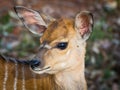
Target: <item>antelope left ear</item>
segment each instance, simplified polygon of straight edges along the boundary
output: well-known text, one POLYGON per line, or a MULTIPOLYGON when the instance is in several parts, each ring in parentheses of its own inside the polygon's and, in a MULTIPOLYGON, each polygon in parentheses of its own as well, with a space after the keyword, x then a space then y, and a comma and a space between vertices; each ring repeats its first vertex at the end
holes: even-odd
POLYGON ((49 16, 47 16, 36 11, 25 7, 23 6, 15 6, 14 8, 16 13, 27 29, 34 34, 41 36, 42 36, 45 31, 50 23, 53 21, 55 21, 55 19, 49 16))
POLYGON ((92 33, 93 23, 93 15, 89 12, 87 11, 83 11, 81 12, 76 15, 75 22, 75 29, 80 35, 82 39, 87 40, 89 38, 91 31, 92 33))

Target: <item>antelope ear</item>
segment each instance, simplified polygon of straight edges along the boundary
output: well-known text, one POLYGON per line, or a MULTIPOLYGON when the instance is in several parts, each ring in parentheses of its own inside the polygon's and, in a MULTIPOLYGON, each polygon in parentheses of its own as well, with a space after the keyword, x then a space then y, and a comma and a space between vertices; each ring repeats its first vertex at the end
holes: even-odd
POLYGON ((82 39, 87 40, 89 38, 91 31, 92 33, 93 23, 93 16, 90 12, 86 11, 82 11, 84 12, 81 12, 76 15, 75 22, 75 29, 80 35, 82 39))
POLYGON ((38 35, 41 36, 46 29, 47 27, 47 25, 40 14, 38 12, 31 9, 25 8, 27 7, 20 6, 16 6, 14 7, 15 11, 20 19, 23 23, 27 29, 33 33, 38 35))

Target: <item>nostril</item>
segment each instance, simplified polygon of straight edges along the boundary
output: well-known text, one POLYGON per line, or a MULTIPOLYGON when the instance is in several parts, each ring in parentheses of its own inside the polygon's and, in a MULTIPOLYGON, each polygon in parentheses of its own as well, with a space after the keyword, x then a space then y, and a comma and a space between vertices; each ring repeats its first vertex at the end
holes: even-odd
POLYGON ((36 68, 36 67, 40 66, 41 62, 38 60, 31 60, 30 63, 32 69, 36 68))

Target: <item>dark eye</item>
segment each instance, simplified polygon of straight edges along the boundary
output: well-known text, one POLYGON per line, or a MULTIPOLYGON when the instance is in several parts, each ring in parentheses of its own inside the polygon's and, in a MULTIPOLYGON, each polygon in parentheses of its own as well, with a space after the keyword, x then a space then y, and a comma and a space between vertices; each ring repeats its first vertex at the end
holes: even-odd
POLYGON ((57 44, 57 48, 61 49, 62 50, 66 49, 66 48, 68 44, 67 42, 61 42, 57 44))

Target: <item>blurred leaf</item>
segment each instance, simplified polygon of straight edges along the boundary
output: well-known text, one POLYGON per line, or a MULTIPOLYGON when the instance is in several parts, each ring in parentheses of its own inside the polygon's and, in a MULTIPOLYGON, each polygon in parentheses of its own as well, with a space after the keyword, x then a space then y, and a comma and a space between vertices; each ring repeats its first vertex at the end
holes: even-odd
POLYGON ((103 75, 104 79, 109 79, 111 77, 112 73, 113 72, 109 69, 105 69, 104 72, 103 70, 104 76, 103 75))
POLYGON ((112 38, 112 34, 109 33, 108 35, 108 32, 111 31, 111 28, 107 28, 107 24, 106 26, 105 23, 106 25, 105 20, 101 19, 100 21, 96 22, 95 27, 94 25, 93 31, 91 35, 90 40, 93 41, 107 38, 110 39, 112 38), (104 28, 108 30, 106 32, 104 29, 104 28))
POLYGON ((0 18, 0 23, 5 24, 7 24, 9 22, 10 18, 9 14, 5 15, 4 16, 0 18))

